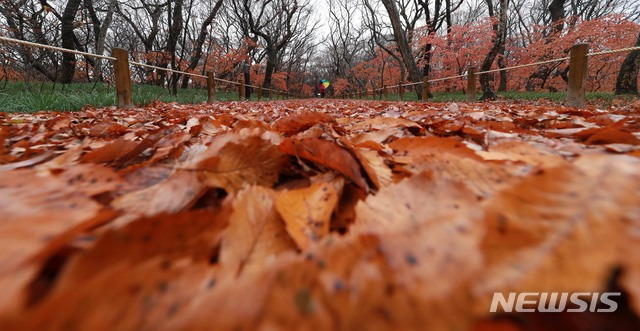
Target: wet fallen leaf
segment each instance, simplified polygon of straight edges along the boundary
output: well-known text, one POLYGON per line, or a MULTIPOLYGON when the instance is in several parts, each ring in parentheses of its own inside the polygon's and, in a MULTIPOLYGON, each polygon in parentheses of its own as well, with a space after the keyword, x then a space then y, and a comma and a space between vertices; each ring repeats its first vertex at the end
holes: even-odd
MULTIPOLYGON (((278 193, 275 206, 285 223, 287 231, 301 250, 307 249, 312 242, 317 241, 329 233, 331 216, 337 204, 341 191, 334 188, 334 184, 327 182, 317 182, 306 188, 288 190, 278 193)), ((337 179, 342 182, 341 178, 337 179)))
POLYGON ((362 175, 358 161, 346 150, 333 142, 321 139, 311 138, 298 140, 286 139, 279 146, 281 151, 286 154, 295 156, 309 160, 337 171, 353 181, 357 185, 364 189, 368 187, 362 175))
POLYGON ((220 255, 220 264, 227 276, 236 277, 244 273, 252 273, 259 272, 269 264, 274 262, 277 255, 294 249, 295 245, 285 230, 285 225, 275 208, 276 195, 273 190, 257 186, 251 186, 239 192, 233 203, 233 211, 229 220, 229 226, 222 240, 220 255))

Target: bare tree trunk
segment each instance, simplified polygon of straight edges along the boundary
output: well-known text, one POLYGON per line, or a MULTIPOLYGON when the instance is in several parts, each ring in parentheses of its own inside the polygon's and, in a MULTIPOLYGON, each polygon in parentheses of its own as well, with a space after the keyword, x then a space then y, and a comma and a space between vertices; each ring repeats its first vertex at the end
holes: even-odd
MULTIPOLYGON (((74 21, 76 13, 82 0, 69 0, 63 12, 61 26, 61 30, 62 48, 75 49, 74 21)), ((68 53, 63 53, 62 67, 61 71, 60 82, 65 83, 71 83, 75 72, 75 55, 68 53)))
MULTIPOLYGON (((628 54, 622 64, 616 80, 616 85, 615 94, 638 94, 638 75, 640 68, 640 50, 634 50, 628 54)), ((640 46, 640 32, 638 37, 634 46, 640 46)))
POLYGON ((250 100, 252 91, 251 87, 248 85, 251 85, 250 67, 249 63, 245 62, 244 64, 243 62, 243 71, 244 81, 246 85, 245 88, 245 98, 246 100, 250 100))
MULTIPOLYGON (((507 88, 507 70, 503 70, 499 72, 500 76, 500 81, 498 89, 498 92, 506 92, 507 88)), ((506 66, 505 53, 505 43, 503 42, 502 46, 500 49, 498 58, 497 62, 500 69, 501 68, 502 69, 508 67, 506 66)))
MULTIPOLYGON (((564 7, 567 0, 552 0, 547 9, 551 17, 551 29, 545 38, 545 43, 548 43, 559 36, 564 27, 565 12, 564 7)), ((553 66, 543 65, 531 74, 527 83, 527 91, 533 91, 535 84, 535 80, 537 79, 541 81, 540 88, 544 88, 544 85, 549 75, 551 74, 553 66)), ((539 60, 548 59, 544 57, 539 60)))
MULTIPOLYGON (((494 38, 492 47, 487 54, 481 66, 481 71, 489 71, 500 49, 505 41, 505 33, 507 18, 508 0, 500 0, 500 9, 498 20, 494 25, 494 38)), ((493 90, 491 82, 492 80, 490 74, 485 73, 480 75, 479 79, 483 92, 483 94, 480 100, 494 100, 498 97, 493 90)), ((493 4, 491 0, 485 0, 489 8, 491 14, 493 11, 493 4)))
MULTIPOLYGON (((207 31, 217 14, 224 0, 217 0, 217 1, 208 16, 203 22, 198 36, 195 43, 194 48, 195 53, 191 59, 188 70, 192 70, 196 68, 201 58, 202 54, 202 48, 206 39, 208 33, 207 31)), ((190 76, 188 75, 184 75, 181 88, 187 88, 190 76)))
MULTIPOLYGON (((421 81, 421 77, 416 64, 407 38, 402 29, 398 12, 394 2, 391 0, 382 0, 382 2, 385 7, 389 17, 398 48, 405 66, 409 74, 410 79, 414 82, 421 81)), ((420 100, 422 92, 420 87, 416 84, 416 94, 420 100)))
MULTIPOLYGON (((170 55, 171 53, 171 69, 176 70, 178 69, 176 65, 176 48, 179 37, 181 31, 183 26, 183 22, 182 11, 184 0, 174 0, 174 8, 172 13, 170 6, 168 11, 169 15, 169 21, 168 19, 169 29, 169 37, 167 46, 167 50, 170 55)), ((174 73, 172 73, 170 83, 169 81, 171 93, 175 96, 177 93, 177 84, 178 76, 174 73)), ((168 2, 170 5, 171 1, 168 2)))
POLYGON ((555 35, 561 32, 564 26, 564 20, 565 16, 564 7, 566 0, 552 0, 548 8, 551 17, 552 23, 552 35, 555 35))
MULTIPOLYGON (((109 0, 105 18, 103 22, 100 22, 95 12, 93 0, 85 0, 85 4, 89 11, 94 26, 95 34, 96 53, 100 55, 104 53, 105 42, 107 33, 112 21, 114 11, 118 0, 109 0)), ((96 79, 102 80, 102 59, 96 58, 94 61, 94 68, 96 79)))
POLYGON ((271 85, 272 75, 275 69, 276 63, 276 54, 272 54, 271 52, 275 53, 275 51, 269 50, 266 51, 268 52, 267 59, 267 64, 265 69, 265 73, 263 85, 264 88, 270 88, 271 85))

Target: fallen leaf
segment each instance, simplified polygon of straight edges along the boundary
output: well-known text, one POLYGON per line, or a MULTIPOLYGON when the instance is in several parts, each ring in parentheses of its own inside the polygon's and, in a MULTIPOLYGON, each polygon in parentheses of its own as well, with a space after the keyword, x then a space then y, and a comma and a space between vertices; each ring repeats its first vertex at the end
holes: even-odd
POLYGON ((622 261, 620 245, 624 243, 625 227, 628 222, 635 220, 640 213, 640 164, 636 159, 623 156, 598 155, 580 158, 576 163, 540 171, 527 177, 519 183, 499 193, 488 203, 486 220, 487 234, 483 242, 483 250, 487 259, 488 268, 481 275, 475 287, 476 294, 485 297, 497 292, 568 292, 603 291, 614 268, 622 261))
POLYGON ((270 189, 257 186, 250 186, 239 192, 233 203, 233 211, 229 220, 229 226, 222 240, 220 255, 220 263, 225 275, 232 277, 259 272, 269 264, 273 262, 278 255, 295 249, 295 244, 286 232, 284 223, 275 208, 276 193, 270 189))
POLYGON ((243 139, 226 141, 222 146, 218 144, 206 151, 195 160, 183 168, 197 173, 198 177, 206 186, 223 188, 229 192, 235 192, 241 189, 246 185, 256 184, 269 187, 277 181, 280 170, 284 162, 282 155, 277 147, 270 142, 258 136, 251 136, 243 139))
POLYGON ((314 242, 326 236, 329 232, 331 216, 337 204, 341 191, 335 189, 333 183, 325 182, 317 182, 308 187, 304 188, 283 191, 278 193, 275 206, 285 223, 287 231, 291 237, 296 243, 300 249, 305 250, 314 242))
POLYGON ((319 123, 330 123, 336 121, 331 115, 318 112, 303 112, 303 113, 291 115, 289 116, 280 118, 272 124, 272 128, 276 131, 286 135, 290 135, 307 130, 308 129, 319 123))
POLYGON ((366 189, 367 185, 360 169, 360 165, 357 161, 348 151, 334 143, 326 140, 314 138, 309 138, 298 140, 286 139, 278 146, 283 153, 300 157, 330 168, 339 172, 351 180, 361 188, 366 189))

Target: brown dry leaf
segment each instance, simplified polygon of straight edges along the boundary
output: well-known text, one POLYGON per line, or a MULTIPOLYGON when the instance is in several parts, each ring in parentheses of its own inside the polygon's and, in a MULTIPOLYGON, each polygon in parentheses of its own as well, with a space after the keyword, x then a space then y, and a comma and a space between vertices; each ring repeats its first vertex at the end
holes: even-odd
POLYGON ((351 128, 352 131, 378 130, 382 130, 392 128, 406 128, 413 129, 417 131, 423 131, 424 129, 418 124, 412 121, 403 118, 381 117, 372 117, 374 118, 369 118, 354 124, 351 128))
POLYGON ((492 196, 497 192, 502 189, 509 186, 523 176, 528 174, 533 168, 528 165, 516 165, 493 161, 478 161, 474 159, 449 153, 436 153, 429 156, 415 156, 411 158, 411 162, 402 168, 414 174, 418 174, 429 170, 435 178, 444 178, 465 183, 466 186, 474 192, 479 199, 484 199, 492 196))
POLYGON ((207 264, 182 261, 167 263, 159 258, 142 261, 133 265, 123 263, 110 265, 91 277, 83 279, 72 286, 54 290, 44 300, 27 312, 13 318, 0 320, 0 326, 5 330, 41 330, 45 320, 47 329, 54 330, 76 329, 81 330, 121 330, 164 329, 168 320, 180 314, 182 309, 190 304, 194 297, 213 288, 216 282, 216 271, 207 264))
POLYGON ((60 288, 69 287, 65 290, 72 290, 77 283, 97 275, 113 265, 123 264, 133 266, 146 260, 159 258, 165 263, 170 264, 176 260, 186 259, 192 262, 199 262, 206 263, 217 258, 222 233, 228 224, 229 205, 216 210, 207 210, 191 211, 174 214, 164 214, 136 220, 119 229, 112 229, 103 234, 88 250, 76 255, 67 265, 57 285, 60 288))
POLYGON ((487 258, 488 267, 475 287, 476 293, 486 300, 494 292, 519 292, 542 291, 549 292, 596 291, 604 290, 607 282, 615 266, 621 263, 621 249, 626 243, 625 234, 631 232, 625 228, 628 222, 637 222, 640 212, 640 161, 624 156, 582 156, 574 165, 565 165, 532 174, 521 182, 497 194, 495 198, 488 202, 486 219, 487 235, 483 242, 483 250, 487 258))
POLYGON ((544 146, 535 146, 529 143, 515 140, 509 140, 507 141, 503 141, 497 144, 492 144, 488 151, 481 151, 475 152, 485 160, 494 161, 506 161, 521 162, 545 168, 557 166, 568 163, 559 155, 553 153, 544 146))
POLYGON ((378 151, 364 148, 354 148, 354 152, 361 163, 365 171, 377 189, 384 188, 392 183, 392 172, 388 165, 385 163, 385 159, 378 151))
POLYGON ((337 208, 333 218, 331 221, 331 230, 340 233, 345 233, 350 226, 354 221, 356 216, 355 213, 355 208, 359 201, 364 200, 368 194, 365 191, 352 184, 345 185, 337 208))
POLYGON ((295 249, 295 244, 286 232, 284 223, 275 208, 276 193, 271 189, 258 186, 250 186, 239 192, 233 202, 233 212, 230 217, 228 227, 222 240, 220 255, 220 263, 225 275, 232 277, 259 272, 268 265, 273 262, 278 255, 295 249))
POLYGON ((33 171, 24 170, 19 171, 0 172, 0 197, 0 210, 2 210, 2 221, 0 225, 0 235, 2 242, 0 272, 6 272, 26 262, 48 247, 60 245, 60 238, 96 225, 90 222, 100 214, 101 206, 84 195, 67 188, 65 183, 51 176, 40 176, 33 171), (29 182, 23 179, 29 177, 29 182))
POLYGON ((90 135, 100 137, 113 137, 122 135, 126 132, 128 128, 120 124, 113 122, 103 122, 97 124, 90 129, 90 135))
POLYGON ((180 131, 176 131, 163 138, 159 140, 156 146, 156 151, 153 156, 149 161, 150 163, 155 162, 162 159, 166 157, 179 146, 186 142, 190 140, 191 136, 190 134, 180 131))
POLYGON ((260 273, 249 275, 232 282, 222 279, 213 290, 201 292, 197 299, 169 324, 169 328, 183 328, 191 330, 208 330, 211 325, 211 311, 217 312, 216 329, 248 329, 320 330, 331 329, 343 330, 364 329, 395 329, 464 330, 471 326, 467 317, 464 294, 457 292, 446 297, 425 297, 416 292, 414 287, 398 283, 394 278, 394 270, 390 269, 385 258, 379 252, 375 238, 346 237, 340 238, 331 235, 306 254, 296 256, 286 255, 281 257, 271 266, 260 273))
POLYGON ((235 192, 240 190, 243 186, 255 184, 270 187, 277 181, 280 171, 285 161, 277 146, 259 136, 250 136, 242 139, 234 134, 230 134, 220 142, 216 143, 193 161, 186 168, 197 172, 199 178, 206 186, 223 188, 228 192, 235 192))
POLYGON ((50 159, 54 155, 50 150, 32 158, 17 162, 1 165, 0 166, 0 171, 8 171, 21 168, 30 167, 44 162, 50 159))
POLYGON ((636 145, 640 144, 640 140, 631 133, 612 127, 607 127, 603 128, 595 128, 583 130, 573 135, 576 138, 590 145, 601 144, 610 144, 615 143, 636 145))
POLYGON ((464 145, 461 141, 451 138, 443 138, 442 137, 426 137, 404 138, 399 139, 389 144, 389 147, 393 149, 394 153, 394 161, 401 163, 411 163, 416 157, 435 156, 439 154, 446 153, 477 160, 482 160, 473 150, 464 145))
POLYGON ((481 266, 482 257, 478 249, 480 243, 482 232, 479 220, 482 215, 476 198, 463 184, 431 177, 426 172, 409 178, 381 190, 376 194, 359 203, 356 208, 356 220, 350 231, 357 234, 376 236, 380 242, 379 246, 394 273, 394 277, 399 283, 412 288, 416 294, 429 298, 445 298, 471 279, 481 266))
POLYGON ((69 242, 76 234, 81 233, 101 224, 115 216, 113 213, 103 210, 102 206, 80 193, 75 192, 62 181, 52 176, 40 175, 30 170, 0 171, 0 209, 2 213, 0 224, 0 283, 12 286, 7 288, 0 301, 0 312, 23 303, 24 297, 18 297, 34 271, 33 266, 49 257, 52 253, 69 242))
POLYGON ((206 188, 198 179, 194 172, 181 170, 177 170, 168 178, 164 181, 144 189, 128 193, 118 197, 111 202, 111 206, 116 209, 127 213, 112 223, 115 226, 121 226, 141 216, 152 216, 164 213, 175 213, 184 210, 190 206, 205 192, 206 188))
POLYGON ((120 167, 138 156, 144 151, 155 146, 154 145, 162 138, 169 135, 174 132, 180 129, 176 126, 171 126, 159 129, 149 133, 143 140, 139 142, 126 139, 124 136, 107 144, 97 149, 82 156, 81 161, 83 162, 96 163, 109 163, 116 167, 120 167))
POLYGON ((202 331, 212 329, 212 312, 215 312, 215 328, 221 330, 257 330, 262 320, 266 323, 263 329, 276 328, 276 324, 263 320, 260 316, 268 317, 263 313, 277 277, 279 270, 272 268, 260 273, 248 274, 236 279, 221 277, 216 277, 214 286, 205 290, 194 293, 192 302, 182 305, 179 314, 174 314, 164 319, 163 328, 170 330, 176 330, 180 329, 202 331))
POLYGON ((401 138, 407 135, 402 129, 398 128, 386 128, 388 129, 377 130, 373 130, 368 132, 364 132, 356 135, 349 140, 355 145, 361 144, 367 142, 374 142, 380 144, 388 140, 392 137, 401 138))
POLYGON ((97 195, 101 193, 114 191, 125 186, 124 182, 118 174, 111 168, 95 164, 78 164, 72 167, 69 167, 58 176, 77 191, 89 196, 97 195))
POLYGON ((331 216, 337 204, 342 189, 341 188, 344 182, 342 178, 338 178, 340 189, 336 191, 335 184, 328 182, 317 182, 305 188, 286 190, 278 193, 275 206, 285 223, 287 231, 300 249, 305 250, 314 242, 319 240, 329 234, 331 216))
POLYGON ((278 146, 283 153, 300 157, 330 168, 337 171, 354 182, 355 184, 364 189, 368 187, 360 169, 360 165, 354 157, 346 150, 333 142, 321 139, 309 138, 296 140, 290 139, 286 139, 278 146))
POLYGON ((296 133, 304 131, 320 123, 328 123, 335 122, 335 119, 330 115, 325 113, 313 112, 308 111, 299 114, 295 114, 280 118, 272 124, 273 130, 288 135, 296 134, 296 133))
POLYGON ((81 162, 100 163, 108 163, 120 160, 128 156, 133 151, 138 150, 139 143, 124 138, 120 138, 86 154, 81 157, 81 162))
POLYGON ((84 146, 81 144, 67 150, 60 155, 46 162, 35 167, 37 169, 62 169, 72 165, 76 164, 78 160, 82 154, 84 146))

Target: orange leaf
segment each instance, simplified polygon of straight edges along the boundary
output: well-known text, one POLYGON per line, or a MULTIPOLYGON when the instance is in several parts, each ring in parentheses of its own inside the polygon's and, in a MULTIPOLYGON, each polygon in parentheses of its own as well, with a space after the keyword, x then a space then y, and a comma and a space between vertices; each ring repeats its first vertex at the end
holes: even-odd
POLYGON ((311 161, 330 168, 337 171, 353 181, 355 184, 364 189, 368 187, 360 169, 360 165, 357 161, 348 151, 334 143, 326 140, 314 138, 308 138, 297 140, 289 138, 283 141, 279 146, 280 150, 284 153, 290 155, 294 155, 311 161))
POLYGON ((326 182, 317 182, 306 188, 297 189, 284 191, 279 193, 276 202, 276 208, 285 222, 287 231, 301 250, 307 249, 312 242, 317 241, 328 234, 331 216, 337 204, 340 192, 334 188, 334 184, 326 182))
POLYGON ((251 186, 239 192, 233 203, 233 210, 229 222, 229 226, 223 238, 220 253, 220 264, 223 268, 226 275, 236 277, 244 273, 251 273, 258 272, 271 262, 277 255, 295 249, 295 244, 286 232, 284 223, 275 209, 275 201, 276 195, 273 190, 257 186, 251 186))

